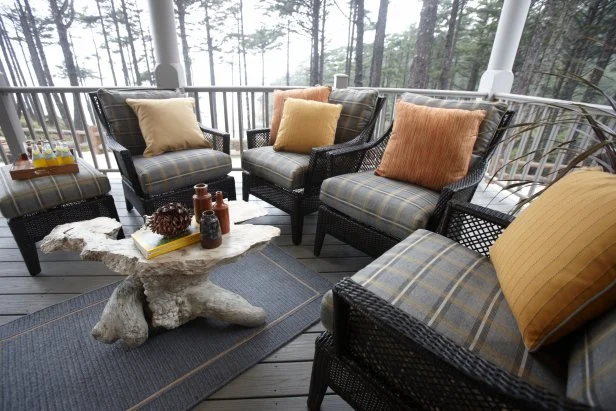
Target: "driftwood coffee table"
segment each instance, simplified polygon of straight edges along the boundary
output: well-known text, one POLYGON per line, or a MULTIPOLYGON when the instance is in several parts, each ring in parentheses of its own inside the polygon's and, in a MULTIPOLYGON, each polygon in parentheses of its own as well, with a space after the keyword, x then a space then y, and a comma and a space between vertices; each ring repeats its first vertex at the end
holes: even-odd
POLYGON ((112 343, 121 338, 128 347, 137 347, 147 340, 149 327, 162 327, 171 330, 197 317, 208 317, 247 327, 258 326, 265 322, 265 313, 263 309, 252 305, 242 297, 212 283, 208 278, 212 269, 233 262, 250 252, 264 248, 272 238, 280 234, 279 228, 266 225, 236 224, 235 223, 266 214, 262 207, 239 201, 230 203, 230 215, 232 223, 230 233, 224 235, 222 246, 208 251, 197 244, 148 260, 144 258, 133 242, 132 238, 117 240, 116 236, 122 225, 116 220, 102 217, 87 221, 57 226, 42 242, 41 250, 46 253, 57 251, 79 251, 82 259, 102 262, 113 271, 128 276, 114 291, 104 309, 101 319, 92 330, 93 337, 101 342, 112 343))

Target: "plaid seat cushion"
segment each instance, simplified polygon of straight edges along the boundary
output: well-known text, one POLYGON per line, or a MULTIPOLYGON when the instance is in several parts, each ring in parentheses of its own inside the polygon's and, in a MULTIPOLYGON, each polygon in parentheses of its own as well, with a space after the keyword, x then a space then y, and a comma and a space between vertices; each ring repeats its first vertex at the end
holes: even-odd
MULTIPOLYGON (((500 368, 533 384, 542 386, 559 395, 564 395, 566 386, 566 356, 554 347, 531 353, 526 349, 514 318, 503 296, 494 268, 489 259, 447 238, 425 230, 417 230, 412 234, 352 277, 354 281, 454 342, 480 356, 500 368)), ((331 292, 323 297, 321 318, 325 326, 331 331, 333 319, 333 299, 331 292)))
POLYGON ((343 175, 330 178, 324 181, 321 188, 320 197, 321 202, 348 216, 395 238, 402 239, 418 228, 425 228, 439 198, 439 193, 408 183, 377 176, 371 171, 343 175))
POLYGON ((375 90, 337 89, 332 91, 329 97, 329 103, 336 104, 341 104, 343 108, 337 125, 335 139, 335 144, 346 142, 352 140, 362 132, 369 122, 375 109, 379 93, 375 90))
POLYGON ((614 409, 616 403, 616 306, 612 309, 586 326, 575 335, 576 341, 569 360, 569 368, 567 386, 567 397, 589 405, 603 409, 614 409))
POLYGON ((284 188, 292 190, 302 188, 304 184, 304 178, 309 165, 310 158, 310 154, 304 154, 285 152, 275 152, 272 146, 267 146, 244 151, 242 155, 242 168, 254 175, 284 188))
POLYGON ((49 209, 63 204, 90 199, 106 194, 110 191, 110 183, 106 176, 95 168, 81 159, 77 159, 79 167, 79 173, 40 177, 27 180, 12 180, 10 174, 11 165, 0 167, 0 210, 5 218, 11 218, 49 209))
POLYGON ((147 194, 152 195, 164 193, 192 186, 199 183, 209 182, 225 176, 232 170, 231 157, 223 152, 210 149, 191 149, 165 153, 152 157, 134 156, 133 160, 142 190, 147 194))
POLYGON ((423 105, 431 107, 436 107, 469 110, 486 110, 486 116, 480 126, 478 136, 472 153, 478 156, 483 156, 487 149, 495 131, 498 127, 500 121, 507 109, 507 104, 484 101, 466 100, 450 100, 436 99, 411 93, 403 93, 400 100, 418 105, 423 105))
POLYGON ((181 97, 185 97, 184 93, 170 90, 114 90, 98 89, 97 95, 101 102, 103 111, 109 123, 110 128, 114 138, 122 145, 130 151, 132 155, 142 155, 146 147, 145 141, 141 132, 138 119, 131 107, 125 103, 127 98, 136 99, 163 99, 181 97))

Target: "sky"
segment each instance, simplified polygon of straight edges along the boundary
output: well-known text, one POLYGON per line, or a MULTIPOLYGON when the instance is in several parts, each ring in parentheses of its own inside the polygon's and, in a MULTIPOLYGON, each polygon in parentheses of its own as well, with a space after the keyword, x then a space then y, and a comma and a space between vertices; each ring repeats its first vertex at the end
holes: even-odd
MULTIPOLYGON (((203 12, 200 7, 196 7, 187 18, 188 24, 192 22, 197 30, 189 32, 189 44, 192 48, 190 53, 193 64, 193 85, 209 86, 209 78, 206 52, 197 49, 196 44, 205 40, 204 32, 199 30, 202 26, 203 12)), ((421 0, 390 0, 387 23, 387 33, 404 32, 410 25, 418 22, 421 8, 421 0)), ((335 0, 340 7, 332 6, 326 25, 326 51, 346 45, 348 23, 344 14, 349 12, 345 0, 335 0)), ((70 30, 74 41, 78 63, 96 72, 96 63, 93 57, 94 49, 92 37, 89 30, 76 26, 70 30)), ((265 80, 266 84, 279 83, 284 77, 286 70, 285 60, 286 56, 284 47, 279 50, 270 51, 266 55, 265 80)), ((261 9, 263 1, 255 0, 244 0, 245 16, 245 33, 250 33, 262 26, 272 26, 271 17, 266 17, 261 9)), ((310 40, 295 34, 291 41, 291 71, 302 64, 307 64, 310 56, 310 40)), ((216 64, 217 85, 237 85, 237 66, 232 77, 229 63, 216 64)), ((261 85, 261 61, 258 55, 248 55, 247 62, 249 67, 248 80, 249 85, 261 85)), ((63 63, 61 50, 57 44, 50 44, 45 51, 51 67, 59 66, 63 63)), ((104 60, 102 64, 104 81, 104 85, 112 85, 111 77, 106 56, 106 51, 100 47, 102 40, 99 34, 94 41, 99 45, 98 51, 104 60)), ((77 12, 97 14, 95 0, 76 0, 74 4, 77 12)), ((378 14, 379 0, 365 0, 366 16, 376 23, 378 14)), ((139 7, 143 9, 141 17, 143 26, 149 26, 148 0, 136 0, 139 7)), ((48 0, 30 0, 35 12, 48 14, 48 0)), ((364 38, 365 43, 372 43, 375 31, 365 31, 364 38)), ((0 7, 4 8, 13 4, 13 0, 0 0, 0 7)), ((68 85, 68 79, 57 79, 57 85, 68 85)), ((97 79, 89 79, 87 85, 100 85, 97 79)), ((121 69, 117 68, 116 75, 121 73, 121 69)), ((334 79, 325 79, 327 83, 334 79)))

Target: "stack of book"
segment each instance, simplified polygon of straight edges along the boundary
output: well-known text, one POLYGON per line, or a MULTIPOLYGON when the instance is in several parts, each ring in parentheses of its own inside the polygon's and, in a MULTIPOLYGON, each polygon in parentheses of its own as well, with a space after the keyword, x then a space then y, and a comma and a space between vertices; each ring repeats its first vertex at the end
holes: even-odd
POLYGON ((151 259, 156 257, 182 248, 200 242, 200 234, 199 227, 193 221, 186 232, 176 237, 170 238, 155 233, 145 226, 132 234, 132 237, 136 247, 137 247, 146 259, 151 259))

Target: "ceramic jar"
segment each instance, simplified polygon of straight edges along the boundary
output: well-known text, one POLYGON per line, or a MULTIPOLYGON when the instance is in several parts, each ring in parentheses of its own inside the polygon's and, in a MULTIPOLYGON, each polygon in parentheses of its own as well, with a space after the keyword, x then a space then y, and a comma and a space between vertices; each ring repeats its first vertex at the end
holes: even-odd
POLYGON ((222 244, 222 233, 218 219, 213 210, 207 210, 202 213, 200 224, 200 238, 202 247, 208 249, 216 248, 222 244))
POLYGON ((203 212, 212 209, 212 195, 208 191, 208 185, 201 183, 194 186, 195 192, 193 196, 193 206, 196 223, 200 225, 200 220, 203 212))
POLYGON ((221 229, 222 234, 227 234, 230 230, 229 207, 224 201, 223 194, 221 191, 216 191, 216 202, 212 208, 220 223, 221 229))

